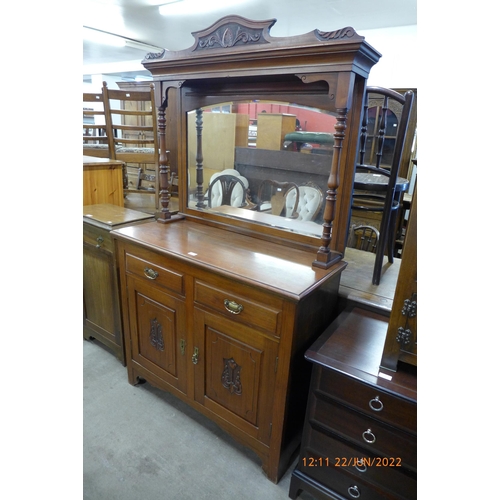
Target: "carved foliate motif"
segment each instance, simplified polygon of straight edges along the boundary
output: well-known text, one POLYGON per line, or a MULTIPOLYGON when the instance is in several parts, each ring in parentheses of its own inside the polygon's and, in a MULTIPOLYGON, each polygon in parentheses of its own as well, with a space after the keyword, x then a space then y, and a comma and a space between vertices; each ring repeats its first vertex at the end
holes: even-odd
POLYGON ((241 366, 238 365, 233 358, 224 358, 224 367, 221 379, 222 384, 224 388, 228 389, 231 394, 242 395, 242 387, 240 377, 241 366))
POLYGON ((254 29, 242 26, 235 23, 232 23, 227 25, 222 26, 214 32, 204 37, 199 39, 198 44, 195 50, 199 49, 222 48, 229 48, 239 44, 262 43, 262 29, 254 29))
POLYGON ((160 351, 164 351, 164 341, 162 333, 162 327, 155 317, 154 319, 151 320, 150 327, 150 342, 153 347, 160 351))
POLYGON ((153 52, 147 53, 145 57, 146 60, 150 60, 161 59, 165 53, 165 49, 164 49, 160 52, 155 53, 153 52))
POLYGON ((351 27, 347 27, 334 31, 327 32, 318 30, 314 31, 317 37, 321 40, 336 40, 346 38, 350 38, 356 35, 356 31, 351 27))

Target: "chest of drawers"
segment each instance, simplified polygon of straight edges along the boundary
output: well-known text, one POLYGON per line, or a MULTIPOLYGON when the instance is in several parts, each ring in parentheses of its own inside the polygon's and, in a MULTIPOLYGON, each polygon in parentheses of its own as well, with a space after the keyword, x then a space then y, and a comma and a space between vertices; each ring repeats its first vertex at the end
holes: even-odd
POLYGON ((152 220, 154 216, 110 204, 97 204, 83 206, 83 335, 85 339, 95 338, 110 349, 123 363, 125 362, 123 336, 118 288, 118 279, 115 267, 114 244, 109 233, 112 229, 152 220))
POLYGON ((286 469, 299 446, 309 384, 310 366, 304 358, 305 351, 334 317, 341 270, 346 266, 342 262, 328 270, 311 267, 310 253, 260 241, 246 236, 186 221, 178 221, 166 226, 154 223, 126 228, 111 232, 116 240, 120 275, 128 375, 130 384, 135 384, 142 379, 175 395, 215 422, 240 442, 252 449, 261 459, 264 472, 271 481, 277 482, 286 469))
POLYGON ((306 353, 306 358, 314 365, 299 461, 292 475, 289 498, 296 498, 301 490, 306 490, 317 498, 348 499, 356 498, 373 500, 384 499, 412 500, 417 498, 417 422, 416 371, 414 367, 402 368, 396 372, 379 369, 389 318, 356 307, 342 313, 306 353))

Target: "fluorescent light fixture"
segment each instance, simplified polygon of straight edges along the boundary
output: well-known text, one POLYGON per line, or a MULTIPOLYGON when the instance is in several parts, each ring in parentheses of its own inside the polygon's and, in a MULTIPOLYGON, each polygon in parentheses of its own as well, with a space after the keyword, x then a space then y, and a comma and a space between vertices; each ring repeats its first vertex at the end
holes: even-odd
POLYGON ((159 6, 159 13, 164 16, 185 15, 213 12, 226 8, 235 8, 247 3, 251 0, 172 0, 169 2, 165 2, 159 6))
POLYGON ((125 40, 122 38, 115 35, 109 33, 84 26, 83 29, 83 39, 95 43, 117 47, 125 47, 125 40))
POLYGON ((84 39, 95 43, 117 47, 127 47, 147 52, 155 52, 162 51, 163 48, 138 41, 117 35, 92 28, 84 26, 83 29, 83 37, 84 39))

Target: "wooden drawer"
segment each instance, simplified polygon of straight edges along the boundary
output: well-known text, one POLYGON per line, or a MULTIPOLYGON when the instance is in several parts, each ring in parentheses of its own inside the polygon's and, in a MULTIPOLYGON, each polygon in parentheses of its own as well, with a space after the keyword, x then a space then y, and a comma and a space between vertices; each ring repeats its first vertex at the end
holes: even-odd
POLYGON ((126 272, 132 275, 136 276, 149 283, 168 289, 181 295, 185 295, 185 277, 183 273, 179 272, 163 267, 151 259, 152 260, 146 260, 134 255, 127 253, 125 258, 126 262, 126 272))
POLYGON ((352 378, 327 370, 322 369, 320 374, 318 384, 314 391, 334 398, 342 402, 351 407, 359 410, 374 418, 416 434, 417 430, 417 409, 416 404, 394 396, 388 393, 352 378))
POLYGON ((110 253, 113 253, 113 244, 108 230, 84 223, 83 226, 83 241, 85 245, 89 245, 91 246, 110 253))
POLYGON ((220 288, 212 284, 196 280, 195 283, 195 302, 203 305, 232 320, 256 327, 271 333, 278 337, 280 333, 281 301, 275 301, 277 307, 272 307, 272 298, 266 301, 266 296, 259 297, 261 301, 256 300, 256 297, 247 296, 241 293, 244 287, 239 287, 237 293, 230 289, 220 288))
POLYGON ((415 436, 397 430, 374 419, 359 413, 344 406, 313 395, 312 413, 309 420, 314 423, 316 427, 322 427, 336 435, 341 436, 356 445, 360 445, 370 453, 380 456, 397 459, 401 459, 402 465, 416 472, 417 466, 417 440, 415 436))
MULTIPOLYGON (((303 449, 304 456, 301 457, 298 463, 298 468, 305 473, 314 478, 321 479, 315 472, 321 467, 332 468, 351 475, 359 481, 368 482, 372 484, 377 488, 390 490, 394 497, 403 500, 417 500, 417 487, 416 474, 405 473, 396 461, 392 462, 387 459, 372 455, 362 448, 348 445, 344 442, 313 428, 308 425, 308 436, 307 445, 303 449), (358 462, 356 467, 354 462, 358 462)), ((335 490, 335 483, 326 476, 326 486, 335 490)))

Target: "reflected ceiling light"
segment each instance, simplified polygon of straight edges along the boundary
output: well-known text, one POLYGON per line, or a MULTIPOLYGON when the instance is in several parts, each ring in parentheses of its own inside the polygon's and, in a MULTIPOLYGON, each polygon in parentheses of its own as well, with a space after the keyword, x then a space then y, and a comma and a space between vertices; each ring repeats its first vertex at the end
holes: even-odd
POLYGON ((185 15, 205 13, 231 7, 231 8, 238 7, 252 0, 172 0, 169 2, 165 2, 159 6, 159 13, 164 16, 179 15, 185 15))

